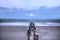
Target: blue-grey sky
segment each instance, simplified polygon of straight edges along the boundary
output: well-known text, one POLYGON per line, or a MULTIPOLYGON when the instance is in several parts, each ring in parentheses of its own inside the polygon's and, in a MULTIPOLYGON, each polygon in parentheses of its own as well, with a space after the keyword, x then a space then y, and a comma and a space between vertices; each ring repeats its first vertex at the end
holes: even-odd
POLYGON ((15 19, 56 19, 60 18, 60 0, 0 0, 0 18, 4 18, 15 19), (4 10, 4 8, 5 8, 5 9, 4 10), (14 10, 13 11, 13 9, 14 9, 14 10), (21 10, 22 10, 22 11, 21 12, 21 10))

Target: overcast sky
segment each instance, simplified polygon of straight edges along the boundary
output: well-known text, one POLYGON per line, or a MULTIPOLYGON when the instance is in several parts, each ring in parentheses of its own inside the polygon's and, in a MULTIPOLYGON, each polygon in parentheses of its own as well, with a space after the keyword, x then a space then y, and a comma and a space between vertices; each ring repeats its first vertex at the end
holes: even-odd
POLYGON ((45 6, 47 8, 56 7, 60 6, 60 0, 0 0, 0 6, 3 7, 13 8, 14 7, 19 8, 32 9, 36 9, 40 7, 45 6))
MULTIPOLYGON (((46 9, 52 9, 56 7, 60 7, 60 0, 0 0, 0 7, 6 7, 6 8, 17 8, 20 9, 20 8, 27 9, 27 10, 38 10, 40 7, 45 7, 46 9)), ((40 12, 39 14, 36 14, 36 13, 34 14, 34 13, 28 13, 28 14, 26 13, 26 14, 24 14, 24 17, 22 17, 23 14, 22 13, 19 14, 19 13, 17 13, 15 15, 11 13, 11 14, 3 13, 4 14, 0 13, 0 18, 18 18, 19 19, 19 18, 24 18, 25 17, 26 18, 26 17, 29 18, 28 16, 32 16, 30 18, 37 18, 37 17, 40 17, 40 18, 47 18, 48 20, 49 18, 60 18, 60 12, 57 11, 60 11, 60 9, 56 9, 56 11, 55 12, 52 12, 51 13, 47 11, 48 12, 47 14, 46 13, 44 14, 44 11, 42 9, 43 13, 40 12), (55 13, 53 14, 53 13, 55 13), (11 15, 9 16, 9 15, 11 15), (11 16, 13 16, 11 17, 11 16), (49 14, 48 13, 49 13, 49 14), (16 16, 15 16, 16 15, 16 16)))

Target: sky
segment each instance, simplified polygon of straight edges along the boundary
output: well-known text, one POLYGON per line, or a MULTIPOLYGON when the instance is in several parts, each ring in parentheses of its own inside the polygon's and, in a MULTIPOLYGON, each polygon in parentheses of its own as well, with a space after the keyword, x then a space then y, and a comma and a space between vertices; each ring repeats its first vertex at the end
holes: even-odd
POLYGON ((56 7, 60 6, 60 0, 0 0, 0 6, 3 7, 13 8, 14 7, 19 8, 32 9, 38 9, 38 8, 43 6, 47 8, 56 7))
POLYGON ((2 13, 2 12, 5 12, 3 11, 1 12, 0 10, 0 18, 10 18, 11 19, 12 18, 13 19, 14 18, 14 19, 55 19, 55 18, 60 18, 60 0, 0 0, 0 7, 3 7, 3 8, 9 8, 9 9, 17 8, 17 9, 23 8, 24 10, 27 10, 28 13, 24 13, 22 12, 22 13, 19 13, 17 12, 17 13, 14 12, 14 13, 13 12, 10 12, 10 13, 2 13), (32 12, 31 10, 36 10, 32 12), (31 11, 31 12, 28 12, 28 11, 31 11))

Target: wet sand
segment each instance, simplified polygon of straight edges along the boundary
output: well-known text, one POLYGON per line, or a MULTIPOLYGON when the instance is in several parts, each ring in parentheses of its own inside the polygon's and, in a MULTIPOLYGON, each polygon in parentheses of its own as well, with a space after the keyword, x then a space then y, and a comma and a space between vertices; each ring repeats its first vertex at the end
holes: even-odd
MULTIPOLYGON (((27 40, 27 33, 28 27, 22 26, 14 26, 16 27, 10 26, 0 26, 0 40, 27 40)), ((60 40, 60 27, 59 26, 53 27, 45 27, 47 26, 43 27, 44 26, 40 27, 36 27, 37 31, 36 29, 37 32, 36 32, 39 36, 39 40, 60 40)))

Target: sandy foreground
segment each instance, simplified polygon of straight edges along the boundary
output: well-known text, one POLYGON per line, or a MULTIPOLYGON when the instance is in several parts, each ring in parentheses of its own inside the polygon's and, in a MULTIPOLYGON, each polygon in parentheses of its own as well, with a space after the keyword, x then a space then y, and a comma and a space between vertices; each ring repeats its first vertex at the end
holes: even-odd
MULTIPOLYGON (((22 26, 7 26, 3 27, 5 26, 0 26, 0 40, 27 40, 27 33, 28 27, 22 26)), ((36 34, 40 35, 39 36, 39 40, 60 40, 60 27, 59 26, 53 27, 48 27, 44 26, 46 27, 36 27, 37 31, 36 29, 36 34)))

